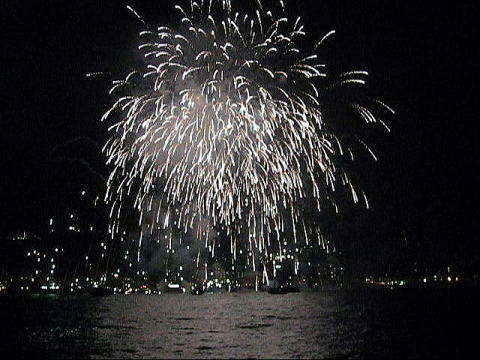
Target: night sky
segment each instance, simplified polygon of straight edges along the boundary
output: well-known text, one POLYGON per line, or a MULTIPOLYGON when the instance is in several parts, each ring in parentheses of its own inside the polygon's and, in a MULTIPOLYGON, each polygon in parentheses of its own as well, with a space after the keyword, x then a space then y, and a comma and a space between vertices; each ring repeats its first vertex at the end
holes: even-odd
MULTIPOLYGON (((317 40, 334 28, 336 33, 325 50, 325 59, 332 69, 345 70, 364 69, 369 71, 368 89, 396 110, 397 116, 385 119, 393 130, 391 134, 378 132, 370 141, 379 156, 378 163, 357 164, 362 184, 372 201, 372 209, 366 212, 358 208, 348 209, 338 221, 339 230, 350 242, 347 247, 354 258, 377 269, 383 269, 386 263, 403 262, 403 255, 413 256, 430 264, 472 264, 478 260, 479 246, 474 230, 476 144, 474 89, 478 66, 474 53, 479 41, 474 35, 479 12, 474 2, 444 1, 438 3, 405 1, 299 1, 290 1, 290 14, 303 16, 308 35, 317 40)), ((111 101, 108 95, 110 81, 123 77, 138 61, 133 54, 141 27, 122 1, 52 1, 4 1, 1 5, 3 36, 1 53, 3 100, 1 110, 0 155, 1 233, 24 228, 35 230, 44 219, 60 182, 79 181, 73 163, 64 159, 81 159, 81 165, 103 175, 107 173, 100 150, 107 137, 105 126, 99 121, 111 101), (111 76, 86 79, 85 74, 97 71, 109 72, 111 76)), ((173 5, 166 1, 128 1, 153 26, 163 25, 172 14, 173 5)))

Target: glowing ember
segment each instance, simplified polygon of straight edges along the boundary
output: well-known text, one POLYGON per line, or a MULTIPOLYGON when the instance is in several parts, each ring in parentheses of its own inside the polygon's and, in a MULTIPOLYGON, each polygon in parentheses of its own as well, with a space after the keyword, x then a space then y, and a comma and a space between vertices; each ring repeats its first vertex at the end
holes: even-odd
MULTIPOLYGON (((354 159, 350 146, 344 146, 328 124, 321 109, 322 95, 333 89, 363 85, 368 74, 364 71, 352 71, 341 74, 334 82, 328 80, 325 67, 314 52, 305 54, 298 48, 298 41, 306 35, 300 18, 292 20, 285 17, 285 1, 271 11, 256 0, 248 13, 235 12, 233 1, 191 1, 186 8, 175 6, 181 16, 176 28, 160 27, 155 31, 145 30, 140 33, 143 43, 138 49, 143 53, 146 65, 144 69, 129 73, 124 80, 115 81, 110 93, 117 96, 117 101, 102 119, 115 118, 117 122, 109 128, 113 135, 104 148, 113 169, 108 182, 107 201, 111 203, 112 235, 118 231, 122 208, 131 198, 133 207, 139 211, 143 232, 175 226, 187 233, 192 233, 214 251, 211 233, 214 228, 223 231, 231 240, 232 253, 236 254, 236 241, 248 241, 250 250, 255 249, 266 255, 273 243, 280 250, 284 241, 304 242, 323 241, 319 227, 304 222, 304 198, 314 202, 314 208, 307 211, 321 212, 321 202, 327 200, 336 207, 334 192, 336 187, 347 187, 356 203, 362 198, 368 208, 368 202, 363 191, 357 189, 337 159, 354 159)), ((368 123, 383 123, 363 105, 352 103, 350 107, 368 123)), ((331 31, 321 39, 315 51, 335 32, 331 31)), ((371 102, 393 113, 389 107, 376 99, 371 102)), ((376 157, 363 141, 359 144, 376 157)))

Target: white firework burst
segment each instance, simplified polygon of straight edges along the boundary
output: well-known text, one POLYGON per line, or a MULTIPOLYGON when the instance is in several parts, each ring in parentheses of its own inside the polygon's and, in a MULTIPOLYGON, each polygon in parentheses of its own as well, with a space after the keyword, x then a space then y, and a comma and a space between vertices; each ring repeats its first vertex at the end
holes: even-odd
MULTIPOLYGON (((274 238, 279 245, 282 237, 297 242, 299 238, 308 243, 312 237, 322 238, 316 226, 306 225, 302 215, 305 197, 312 200, 318 213, 322 201, 326 199, 336 204, 332 194, 338 184, 349 189, 355 202, 360 198, 348 175, 336 162, 336 158, 352 153, 327 126, 322 112, 321 97, 327 85, 325 67, 314 52, 306 54, 299 49, 298 42, 306 34, 300 18, 291 20, 284 16, 285 2, 281 1, 275 11, 267 9, 259 0, 253 1, 249 12, 236 12, 233 0, 188 1, 186 6, 175 5, 181 19, 175 28, 159 27, 155 32, 148 29, 139 33, 143 42, 138 49, 144 54, 145 68, 132 72, 123 80, 114 82, 110 92, 118 99, 103 119, 115 113, 116 123, 110 127, 112 135, 105 148, 109 163, 114 166, 108 182, 107 200, 112 204, 113 234, 118 227, 122 207, 127 197, 133 199, 133 205, 141 214, 140 224, 148 218, 148 231, 173 225, 186 232, 193 231, 208 244, 209 228, 223 228, 230 237, 234 254, 239 233, 247 233, 250 247, 266 254, 274 238)), ((363 84, 368 73, 361 71, 343 73, 331 87, 363 84)), ((368 124, 380 121, 364 106, 352 103, 353 108, 368 124)), ((330 31, 319 43, 315 50, 334 32, 330 31)))

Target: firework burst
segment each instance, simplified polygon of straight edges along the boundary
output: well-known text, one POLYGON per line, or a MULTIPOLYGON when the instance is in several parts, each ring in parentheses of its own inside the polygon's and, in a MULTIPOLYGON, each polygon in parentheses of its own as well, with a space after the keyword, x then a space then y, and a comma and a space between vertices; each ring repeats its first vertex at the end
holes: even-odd
MULTIPOLYGON (((364 85, 367 73, 363 71, 346 72, 332 83, 316 52, 334 31, 329 32, 309 54, 299 50, 299 40, 306 35, 300 18, 291 20, 285 16, 285 2, 281 1, 271 10, 256 0, 248 12, 236 12, 234 0, 198 0, 175 6, 180 16, 176 28, 160 27, 154 32, 147 27, 140 34, 143 43, 139 47, 145 61, 145 68, 129 73, 124 80, 114 82, 110 92, 118 99, 102 119, 110 117, 117 119, 110 129, 112 136, 105 146, 108 162, 114 167, 108 182, 107 201, 111 203, 112 233, 116 233, 126 199, 132 199, 132 206, 140 212, 140 224, 147 224, 144 232, 174 226, 186 233, 190 232, 209 245, 211 229, 221 229, 230 237, 232 252, 236 253, 236 243, 243 233, 250 248, 266 255, 273 242, 281 249, 283 241, 322 241, 320 230, 316 225, 306 224, 303 214, 306 198, 318 214, 327 200, 336 207, 334 192, 339 187, 347 187, 355 202, 368 202, 364 193, 353 185, 348 173, 339 166, 338 158, 353 157, 353 153, 329 127, 321 105, 322 95, 333 88, 364 85)), ((384 123, 363 105, 352 103, 351 107, 368 123, 384 123)), ((360 144, 376 157, 361 139, 360 144)), ((375 102, 390 111, 384 103, 375 102)))

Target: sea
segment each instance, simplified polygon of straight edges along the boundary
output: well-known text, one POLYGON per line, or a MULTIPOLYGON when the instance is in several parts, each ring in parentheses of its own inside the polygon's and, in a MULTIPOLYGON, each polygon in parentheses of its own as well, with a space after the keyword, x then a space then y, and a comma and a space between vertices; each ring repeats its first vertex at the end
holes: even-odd
POLYGON ((274 295, 262 292, 206 294, 199 296, 186 294, 138 295, 114 295, 102 298, 45 296, 0 297, 0 326, 3 354, 13 354, 15 358, 208 358, 315 358, 356 359, 391 358, 406 359, 445 358, 451 359, 480 358, 480 296, 476 289, 436 289, 366 290, 307 292, 274 295))

